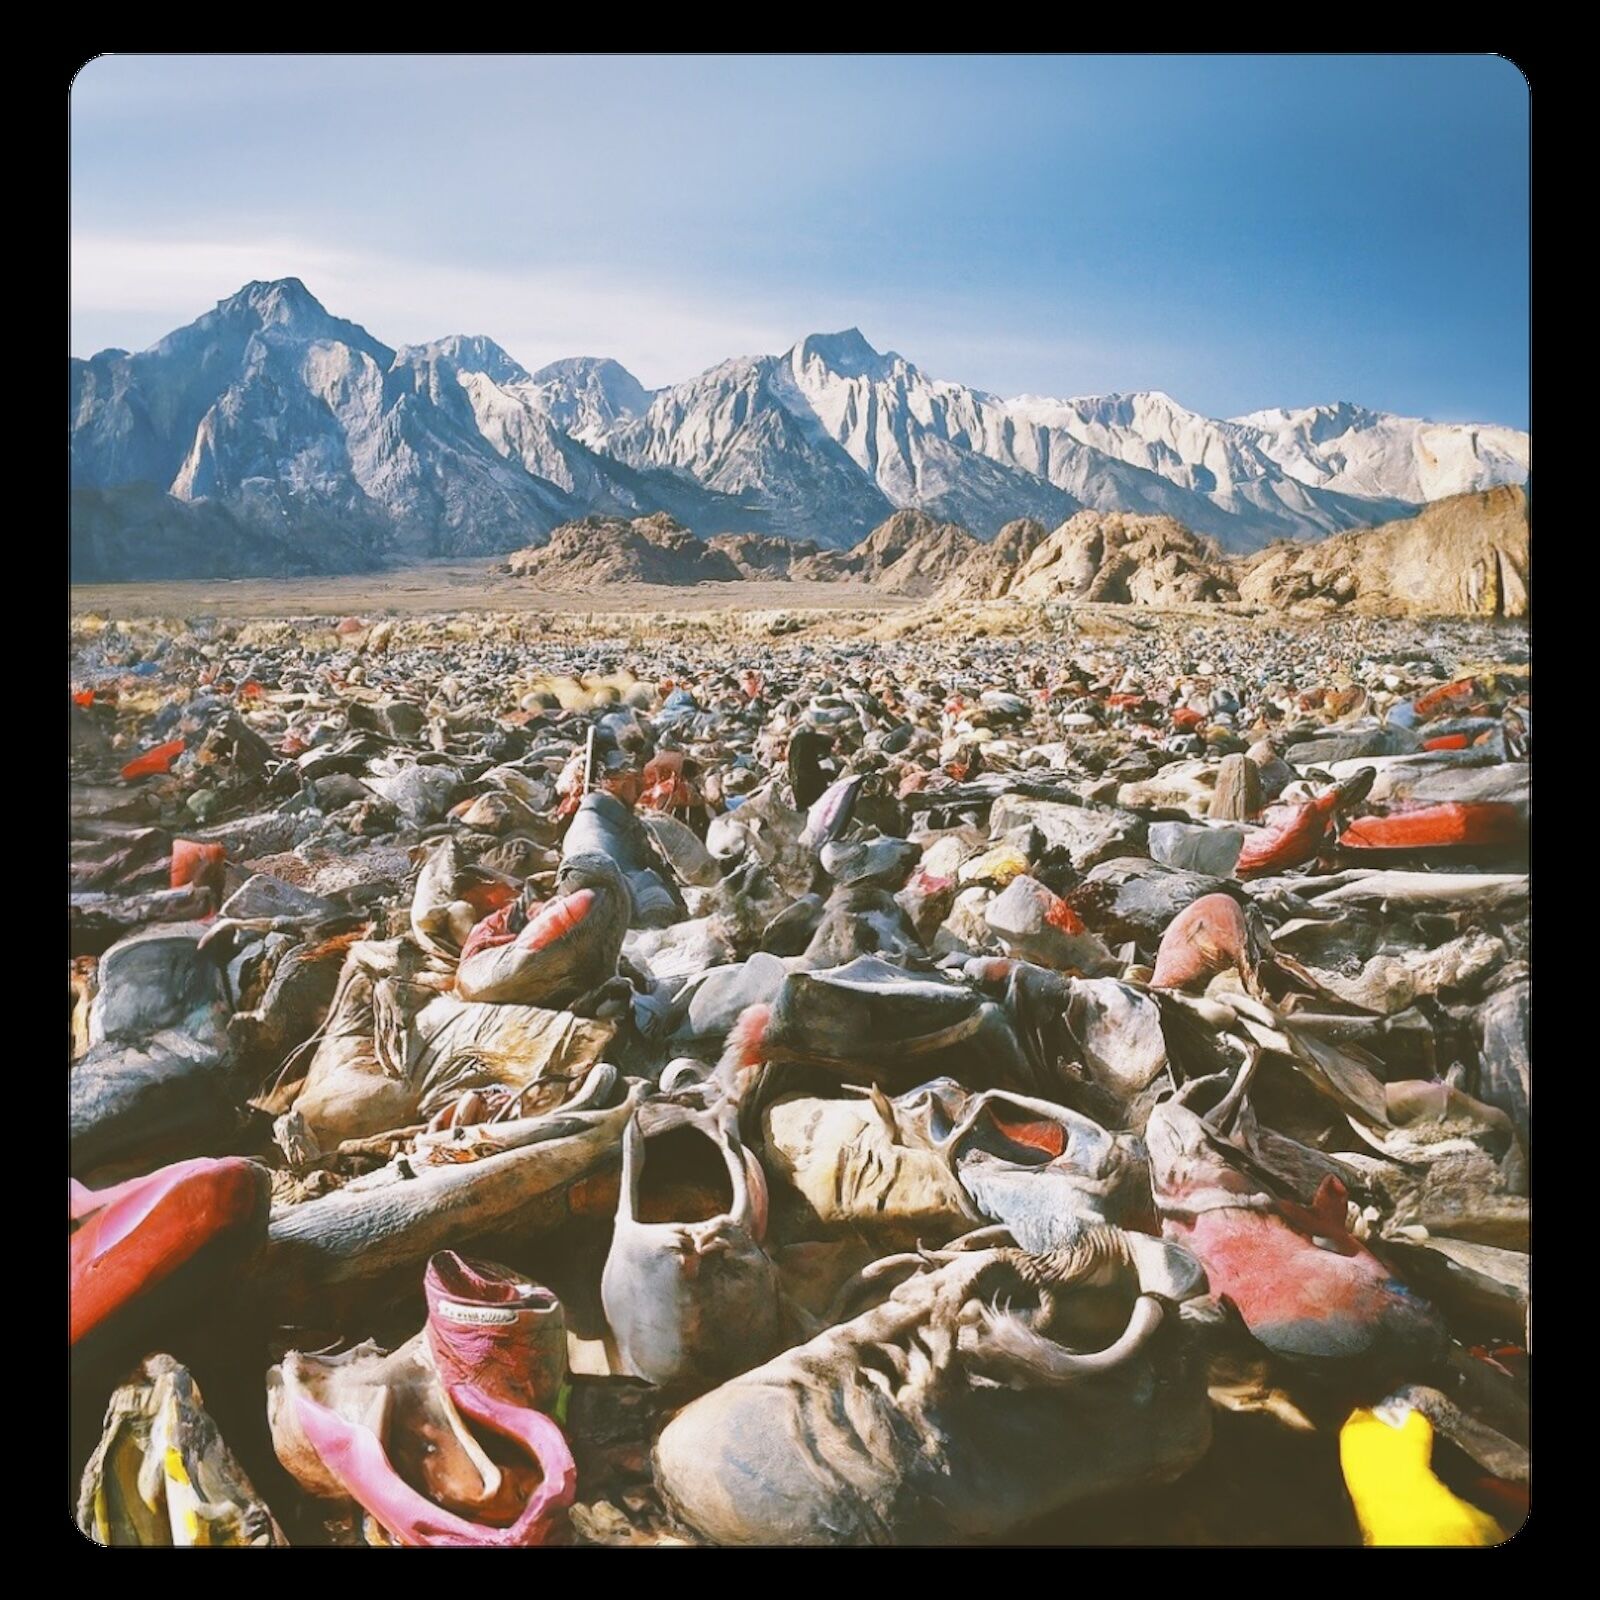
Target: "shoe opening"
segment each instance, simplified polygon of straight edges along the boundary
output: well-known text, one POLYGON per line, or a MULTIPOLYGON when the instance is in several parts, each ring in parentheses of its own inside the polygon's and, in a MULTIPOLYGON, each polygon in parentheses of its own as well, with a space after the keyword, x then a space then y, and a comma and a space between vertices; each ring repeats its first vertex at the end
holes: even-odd
POLYGON ((732 1185, 721 1148, 705 1131, 691 1125, 681 1125, 652 1136, 647 1140, 639 1206, 639 1220, 648 1223, 673 1222, 688 1223, 705 1221, 731 1211, 734 1201, 732 1185))

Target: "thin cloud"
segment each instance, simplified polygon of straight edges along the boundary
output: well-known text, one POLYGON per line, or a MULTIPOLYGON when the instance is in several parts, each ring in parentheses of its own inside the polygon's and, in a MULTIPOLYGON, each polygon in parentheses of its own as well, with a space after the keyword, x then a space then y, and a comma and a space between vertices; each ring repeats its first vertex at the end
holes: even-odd
POLYGON ((779 320, 719 298, 715 301, 659 286, 607 281, 594 274, 540 270, 509 272, 410 262, 270 237, 245 244, 188 238, 161 239, 102 233, 78 233, 73 237, 72 290, 74 352, 86 356, 106 342, 129 343, 117 328, 143 330, 141 345, 192 319, 251 280, 298 276, 331 312, 358 322, 390 344, 415 343, 453 333, 486 334, 530 368, 573 354, 609 354, 622 361, 649 385, 672 383, 736 354, 782 349, 798 335, 779 320))
POLYGON ((952 330, 960 307, 942 302, 886 308, 858 298, 842 305, 822 295, 789 299, 784 307, 586 272, 533 269, 515 272, 412 261, 267 236, 245 243, 190 237, 156 237, 81 230, 72 239, 73 352, 83 357, 109 345, 142 349, 254 280, 296 276, 335 314, 356 321, 388 344, 416 343, 454 333, 485 334, 530 368, 575 354, 612 355, 651 387, 679 382, 731 357, 783 351, 807 334, 858 325, 879 349, 896 349, 934 376, 1010 393, 1001 376, 1023 357, 1045 358, 1062 376, 1053 394, 1083 392, 1082 379, 1105 373, 1163 369, 1162 351, 1086 339, 1052 340, 1003 333, 975 338, 952 330))

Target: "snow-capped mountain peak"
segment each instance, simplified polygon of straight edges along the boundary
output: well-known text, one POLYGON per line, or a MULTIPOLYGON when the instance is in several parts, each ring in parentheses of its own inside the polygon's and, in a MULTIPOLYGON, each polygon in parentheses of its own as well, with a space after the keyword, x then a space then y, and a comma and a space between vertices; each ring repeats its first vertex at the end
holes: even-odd
POLYGON ((611 358, 580 357, 563 359, 540 368, 527 381, 524 393, 529 403, 549 417, 554 424, 585 444, 594 445, 610 430, 645 413, 653 396, 630 371, 611 358))
POLYGON ((879 352, 869 343, 858 328, 853 327, 836 333, 809 335, 797 343, 788 354, 789 364, 798 371, 815 365, 841 377, 882 380, 894 363, 902 359, 892 352, 879 352))
POLYGON ((328 340, 347 343, 374 355, 391 352, 359 325, 331 314, 298 277, 250 283, 232 296, 217 303, 215 310, 169 338, 176 338, 193 330, 247 330, 300 341, 328 340))
POLYGON ((173 369, 195 367, 215 374, 245 361, 263 359, 266 347, 298 348, 317 343, 347 346, 386 369, 395 353, 355 323, 331 315, 298 278, 251 282, 187 326, 171 332, 146 351, 134 355, 112 350, 98 352, 88 365, 107 367, 121 359, 145 364, 148 369, 170 364, 173 369))
POLYGON ((397 353, 394 365, 411 364, 419 361, 447 366, 456 373, 480 373, 501 384, 525 383, 531 381, 528 372, 498 344, 485 336, 452 335, 422 345, 402 347, 397 353))
POLYGON ((1229 419, 1242 426, 1276 430, 1289 426, 1300 427, 1323 438, 1334 437, 1354 427, 1369 427, 1379 422, 1387 414, 1376 412, 1353 401, 1342 400, 1334 402, 1299 408, 1269 408, 1229 419))
POLYGON ((327 317, 327 311, 299 278, 290 277, 277 280, 256 280, 244 286, 233 296, 219 303, 219 310, 234 310, 247 309, 257 314, 263 322, 288 322, 303 316, 327 317))
MULTIPOLYGON (((874 526, 881 504, 922 509, 988 534, 1018 515, 1056 522, 1079 507, 1169 515, 1235 549, 1251 549, 1283 535, 1303 538, 1395 517, 1419 500, 1524 475, 1526 437, 1507 430, 1484 446, 1453 436, 1416 443, 1400 427, 1379 450, 1388 474, 1349 469, 1355 447, 1327 457, 1290 427, 1206 418, 1159 389, 1061 400, 1033 395, 1010 401, 929 375, 895 352, 878 352, 856 329, 805 337, 780 357, 731 360, 657 394, 645 418, 590 437, 595 446, 634 462, 686 472, 725 491, 766 498, 781 518, 808 517, 792 530, 833 544, 874 526)), ((1308 431, 1382 431, 1384 418, 1340 406, 1308 431)))
POLYGON ((1530 466, 1530 437, 1524 432, 1493 424, 1448 424, 1378 412, 1346 400, 1329 405, 1262 410, 1234 420, 1229 426, 1251 437, 1262 454, 1293 481, 1356 496, 1387 497, 1413 504, 1527 479, 1530 466))
MULTIPOLYGON (((109 350, 70 365, 69 427, 74 487, 96 496, 90 561, 105 575, 177 575, 204 530, 232 527, 245 571, 286 561, 335 570, 392 558, 502 550, 528 544, 571 515, 669 513, 697 532, 774 532, 847 547, 902 508, 988 536, 1018 517, 1053 526, 1080 509, 1168 516, 1234 550, 1388 521, 1431 499, 1528 479, 1530 436, 1495 424, 1439 424, 1343 403, 1209 419, 1158 389, 1061 399, 1032 395, 1008 399, 930 375, 896 352, 876 350, 857 327, 806 336, 781 354, 732 358, 674 386, 651 392, 615 360, 578 356, 528 372, 491 338, 457 335, 393 351, 361 327, 330 314, 298 278, 254 282, 140 354, 109 350), (203 515, 161 510, 151 495, 214 507, 203 515), (168 542, 152 555, 139 543, 157 523, 168 542)), ((224 571, 228 560, 209 547, 198 570, 224 571)))

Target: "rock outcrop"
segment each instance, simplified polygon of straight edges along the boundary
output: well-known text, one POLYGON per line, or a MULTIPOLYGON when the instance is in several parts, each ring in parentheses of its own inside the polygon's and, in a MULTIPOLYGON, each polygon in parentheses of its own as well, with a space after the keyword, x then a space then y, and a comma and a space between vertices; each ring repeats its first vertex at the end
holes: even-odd
POLYGON ((1388 614, 1526 618, 1530 608, 1530 530, 1528 496, 1522 488, 1510 485, 1450 497, 1427 506, 1418 516, 1367 530, 1337 535, 1311 545, 1278 544, 1239 564, 1238 592, 1243 600, 1276 608, 1327 611, 1345 608, 1388 614))
POLYGON ((983 600, 1000 598, 1006 593, 1017 571, 1049 536, 1045 526, 1032 518, 1020 518, 1006 524, 978 556, 957 570, 940 591, 941 598, 956 600, 983 600))
POLYGON ((791 565, 790 577, 812 581, 858 581, 881 593, 914 596, 932 596, 971 563, 982 559, 987 548, 960 524, 941 522, 924 512, 904 509, 889 517, 849 551, 824 551, 791 565))
POLYGON ((1001 593, 1025 601, 1077 600, 1140 605, 1197 603, 1235 599, 1237 594, 1225 557, 1214 541, 1198 536, 1172 518, 1083 511, 1068 520, 1047 537, 1015 571, 1001 593))
POLYGON ((708 548, 728 556, 744 578, 771 581, 788 579, 794 564, 819 553, 820 547, 812 540, 793 540, 777 535, 753 533, 718 534, 707 541, 708 548))
POLYGON ((726 552, 705 543, 666 514, 630 519, 591 516, 564 524, 553 531, 547 545, 514 552, 503 569, 516 577, 538 580, 545 588, 588 589, 600 584, 633 583, 678 586, 709 582, 735 582, 745 575, 726 552))
POLYGON ((593 516, 558 527, 547 546, 517 552, 504 570, 560 588, 587 588, 607 581, 675 585, 746 580, 851 583, 875 593, 958 602, 1013 600, 1033 604, 1084 602, 1151 607, 1238 602, 1313 616, 1339 610, 1417 616, 1527 617, 1530 609, 1529 499, 1520 487, 1502 487, 1437 502, 1417 517, 1304 545, 1283 543, 1247 558, 1229 557, 1215 543, 1168 517, 1082 511, 1048 534, 1036 520, 1014 520, 987 546, 962 527, 916 511, 898 511, 849 551, 835 551, 761 534, 720 535, 704 543, 664 513, 633 520, 593 516))

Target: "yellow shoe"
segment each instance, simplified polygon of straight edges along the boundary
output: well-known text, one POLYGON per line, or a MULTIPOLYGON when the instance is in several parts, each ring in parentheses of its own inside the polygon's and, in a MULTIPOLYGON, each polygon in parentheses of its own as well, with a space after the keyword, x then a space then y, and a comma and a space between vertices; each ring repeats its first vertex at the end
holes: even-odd
POLYGON ((1482 1510, 1455 1495, 1431 1470, 1434 1429, 1426 1415, 1402 1405, 1385 1405, 1372 1409, 1358 1409, 1350 1415, 1340 1432, 1340 1456, 1343 1475, 1367 1546, 1490 1546, 1503 1542, 1510 1535, 1482 1510))
POLYGON ((284 1545, 287 1541, 218 1432, 189 1371, 167 1355, 150 1356, 111 1399, 102 1440, 85 1469, 77 1512, 78 1527, 88 1536, 104 1546, 259 1547, 284 1545))

